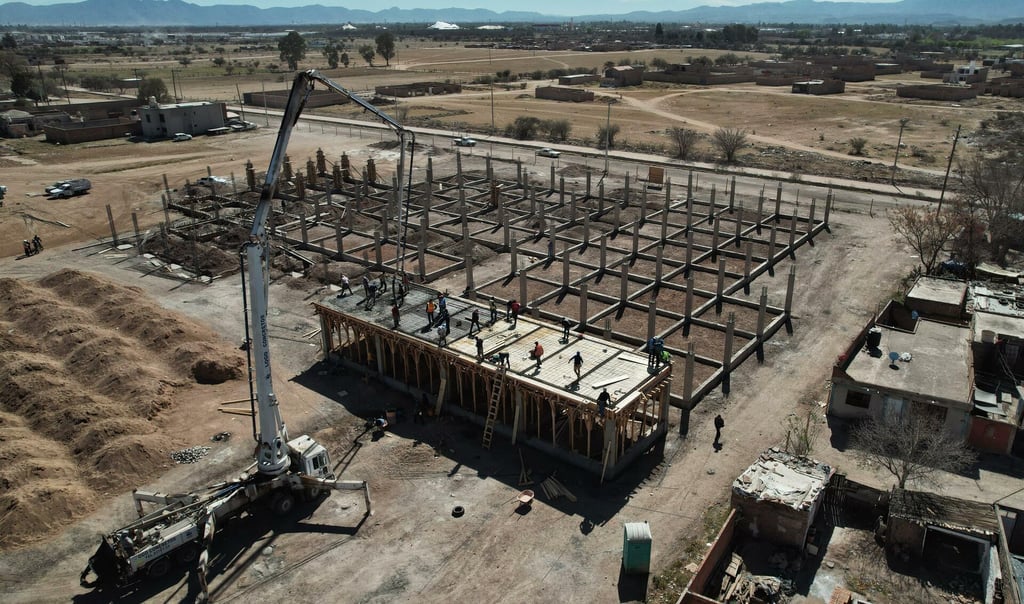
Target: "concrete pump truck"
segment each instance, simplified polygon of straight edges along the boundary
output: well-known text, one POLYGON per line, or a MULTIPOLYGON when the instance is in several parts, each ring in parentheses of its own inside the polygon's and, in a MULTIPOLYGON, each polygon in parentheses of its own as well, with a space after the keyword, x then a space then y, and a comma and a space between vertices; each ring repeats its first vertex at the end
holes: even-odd
POLYGON ((253 411, 253 437, 257 443, 254 462, 238 478, 184 494, 166 494, 136 490, 133 496, 138 519, 102 537, 100 545, 81 574, 80 583, 85 587, 119 587, 144 578, 158 578, 168 573, 175 564, 196 568, 205 598, 207 561, 216 528, 228 519, 264 502, 276 515, 291 512, 297 498, 314 498, 332 490, 363 490, 367 515, 372 514, 368 484, 364 481, 336 481, 327 449, 307 435, 290 440, 273 387, 268 332, 268 221, 290 135, 316 83, 345 96, 385 122, 398 136, 404 153, 407 135, 412 133, 372 105, 314 70, 298 73, 292 87, 254 215, 250 237, 241 250, 243 305, 246 316, 246 347, 249 356, 250 400, 253 411))

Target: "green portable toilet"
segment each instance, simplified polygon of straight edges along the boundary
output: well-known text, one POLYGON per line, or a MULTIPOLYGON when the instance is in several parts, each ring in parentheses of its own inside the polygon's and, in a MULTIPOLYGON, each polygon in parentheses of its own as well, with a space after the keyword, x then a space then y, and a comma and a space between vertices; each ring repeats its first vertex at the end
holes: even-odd
POLYGON ((651 554, 651 548, 652 538, 649 523, 645 522, 624 523, 623 566, 624 572, 628 574, 644 574, 649 573, 651 554))

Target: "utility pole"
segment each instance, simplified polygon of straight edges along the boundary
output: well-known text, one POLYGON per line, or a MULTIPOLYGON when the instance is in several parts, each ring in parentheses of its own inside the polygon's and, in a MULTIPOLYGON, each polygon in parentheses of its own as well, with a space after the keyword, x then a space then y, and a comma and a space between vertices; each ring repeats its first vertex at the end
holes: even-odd
POLYGON ((495 132, 495 125, 494 102, 494 85, 493 76, 491 76, 490 91, 491 115, 491 135, 493 136, 495 132))
POLYGON ((610 118, 611 102, 610 98, 607 107, 606 127, 605 138, 605 150, 604 173, 607 176, 609 169, 609 157, 610 135, 610 118))
POLYGON ((909 122, 909 118, 900 118, 900 127, 898 139, 892 171, 890 183, 891 185, 895 185, 895 177, 897 168, 897 164, 901 146, 902 136, 904 129, 909 122))
POLYGON ((955 135, 944 178, 940 194, 940 198, 938 203, 937 214, 941 212, 941 209, 953 160, 962 125, 959 124, 955 135))

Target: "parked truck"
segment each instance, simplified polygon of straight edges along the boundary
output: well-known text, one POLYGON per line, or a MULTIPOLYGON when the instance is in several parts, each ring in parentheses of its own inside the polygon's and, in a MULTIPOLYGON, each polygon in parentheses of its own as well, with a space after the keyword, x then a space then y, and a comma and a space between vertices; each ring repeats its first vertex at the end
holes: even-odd
POLYGON ((82 178, 55 182, 52 187, 47 190, 48 195, 53 198, 68 198, 87 193, 91 188, 91 182, 87 179, 82 178))
POLYGON ((255 461, 238 478, 184 494, 163 494, 136 490, 133 494, 138 519, 101 537, 100 545, 79 578, 83 587, 119 586, 168 573, 175 563, 195 566, 205 599, 208 552, 217 528, 228 518, 248 510, 258 503, 267 505, 274 514, 287 514, 299 498, 314 498, 334 490, 363 490, 367 516, 372 513, 367 482, 335 480, 328 451, 308 435, 290 440, 273 387, 268 330, 268 220, 291 132, 316 82, 344 95, 381 119, 397 133, 404 148, 409 131, 374 106, 313 70, 297 74, 288 100, 254 216, 249 240, 242 247, 243 267, 243 305, 246 315, 246 349, 250 359, 250 403, 254 418, 255 461))

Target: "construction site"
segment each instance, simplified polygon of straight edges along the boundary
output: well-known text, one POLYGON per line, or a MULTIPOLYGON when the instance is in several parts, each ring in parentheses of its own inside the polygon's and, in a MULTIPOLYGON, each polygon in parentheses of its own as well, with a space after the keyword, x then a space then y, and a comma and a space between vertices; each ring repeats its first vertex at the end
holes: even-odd
MULTIPOLYGON (((755 378, 797 352, 799 341, 821 346, 819 323, 799 311, 824 291, 865 275, 882 256, 843 278, 818 267, 887 252, 847 225, 837 227, 855 251, 838 261, 830 251, 838 195, 828 187, 716 175, 681 169, 636 176, 640 166, 616 162, 607 173, 586 162, 537 163, 417 145, 406 161, 386 142, 330 155, 310 136, 315 148, 299 170, 285 157, 268 217, 271 323, 273 357, 289 377, 279 385, 282 414, 334 453, 332 474, 368 482, 375 515, 365 517, 358 496, 341 492, 300 508, 302 530, 287 529, 289 516, 232 520, 259 538, 231 533, 210 552, 210 597, 226 602, 264 588, 316 593, 322 584, 301 570, 312 560, 379 556, 382 563, 357 570, 343 590, 343 601, 440 600, 439 593, 473 594, 458 577, 476 567, 494 594, 518 588, 528 601, 550 591, 550 580, 571 600, 640 599, 648 582, 614 574, 622 522, 649 519, 655 528, 654 556, 671 554, 686 536, 672 526, 701 515, 703 503, 664 526, 655 518, 689 500, 710 502, 729 481, 686 461, 728 396, 755 405, 768 391, 755 378), (443 341, 425 308, 442 297, 447 308, 443 341), (488 534, 475 552, 460 536, 459 523, 488 534), (570 545, 572 562, 541 543, 555 535, 570 545), (659 485, 691 483, 681 500, 659 485), (636 508, 635 498, 651 488, 651 504, 636 508), (514 300, 522 307, 520 316, 505 318, 514 300), (538 343, 545 351, 540 363, 529 354, 538 343), (530 582, 560 567, 559 578, 530 582), (414 179, 397 179, 404 161, 414 179), (651 340, 668 353, 653 359, 651 340), (572 359, 578 352, 584 361, 577 376, 572 359), (526 505, 504 506, 527 492, 526 505), (364 274, 379 293, 360 286, 364 274), (523 533, 523 522, 546 526, 523 533), (596 582, 588 564, 604 569, 596 582), (341 291, 343 275, 355 291, 341 291)), ((75 447, 66 457, 56 445, 44 457, 61 460, 62 470, 8 476, 7 508, 20 522, 6 540, 49 568, 16 591, 15 601, 49 601, 77 589, 73 580, 99 532, 131 517, 129 506, 103 511, 105 497, 150 482, 171 493, 224 478, 224 460, 251 454, 244 435, 261 415, 231 406, 245 398, 244 353, 225 341, 251 341, 238 326, 239 246, 245 245, 265 176, 248 161, 237 183, 174 186, 166 174, 157 218, 150 228, 107 211, 108 232, 96 243, 62 252, 67 271, 30 286, 15 278, 4 282, 4 324, 22 342, 38 336, 38 308, 25 288, 62 299, 56 306, 77 325, 111 324, 120 346, 98 358, 136 358, 123 325, 150 324, 94 295, 197 315, 207 356, 166 369, 110 368, 117 376, 161 374, 162 393, 146 416, 106 429, 101 442, 140 446, 152 464, 129 452, 131 472, 103 472, 104 449, 75 447), (74 494, 58 479, 86 460, 97 459, 95 474, 74 494), (55 538, 76 555, 46 553, 39 540, 72 525, 55 538), (196 434, 235 434, 232 440, 202 444, 196 434), (138 283, 156 300, 116 283, 138 283), (187 451, 188 464, 166 455, 187 451), (75 315, 83 304, 99 315, 75 315)), ((49 366, 90 375, 102 400, 123 396, 123 377, 97 378, 76 344, 48 343, 49 366)), ((59 421, 30 417, 30 428, 59 443, 96 440, 97 420, 59 421)), ((49 400, 68 386, 28 384, 39 369, 30 363, 8 378, 7 393, 49 400)), ((140 601, 177 588, 198 594, 193 575, 174 574, 116 597, 140 601)), ((839 217, 863 227, 871 219, 849 204, 839 217)), ((169 339, 146 328, 137 336, 160 347, 169 339)), ((736 447, 718 459, 746 459, 741 434, 736 447)), ((160 323, 175 326, 194 320, 172 313, 160 323)), ((4 577, 26 572, 13 561, 4 564, 4 577)))

